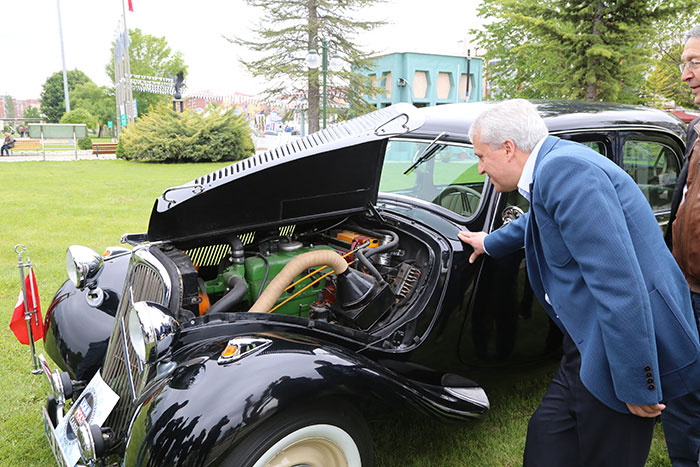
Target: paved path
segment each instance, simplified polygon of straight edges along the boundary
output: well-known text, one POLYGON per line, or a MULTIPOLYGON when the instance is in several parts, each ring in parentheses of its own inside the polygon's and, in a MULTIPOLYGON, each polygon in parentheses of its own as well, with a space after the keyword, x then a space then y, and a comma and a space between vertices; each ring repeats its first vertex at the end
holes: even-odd
MULTIPOLYGON (((67 152, 47 152, 45 158, 44 157, 41 152, 33 153, 24 153, 16 155, 4 156, 0 156, 0 162, 36 161, 69 161, 76 160, 75 152, 69 151, 67 152)), ((98 157, 90 151, 80 151, 79 149, 77 156, 78 160, 112 160, 116 159, 115 154, 103 154, 98 157)))

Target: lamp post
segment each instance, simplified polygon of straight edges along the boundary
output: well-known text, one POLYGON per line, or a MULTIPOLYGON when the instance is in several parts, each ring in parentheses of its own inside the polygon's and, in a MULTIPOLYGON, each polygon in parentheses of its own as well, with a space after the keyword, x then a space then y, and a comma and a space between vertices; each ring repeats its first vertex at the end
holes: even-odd
POLYGON ((336 54, 332 57, 329 64, 328 57, 328 41, 324 39, 321 40, 322 54, 320 57, 317 50, 310 50, 307 55, 305 61, 308 68, 318 69, 320 65, 322 68, 323 90, 322 112, 323 116, 323 128, 325 129, 327 125, 327 79, 328 69, 335 72, 341 70, 343 66, 342 59, 336 54))

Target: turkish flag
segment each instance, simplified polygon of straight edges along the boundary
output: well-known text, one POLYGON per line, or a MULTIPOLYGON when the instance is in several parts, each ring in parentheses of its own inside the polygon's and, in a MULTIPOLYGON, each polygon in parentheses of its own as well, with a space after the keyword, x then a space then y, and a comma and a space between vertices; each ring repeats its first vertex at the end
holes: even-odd
MULTIPOLYGON (((27 304, 30 311, 36 310, 36 314, 32 315, 30 321, 32 328, 33 340, 36 341, 44 337, 44 324, 41 314, 38 290, 35 277, 31 267, 28 274, 25 278, 25 287, 27 295, 27 304)), ((23 295, 21 290, 10 323, 11 329, 21 344, 30 345, 27 327, 25 319, 25 309, 23 295)))
POLYGON ((131 12, 135 11, 133 9, 132 0, 128 0, 128 8, 130 12, 131 12))

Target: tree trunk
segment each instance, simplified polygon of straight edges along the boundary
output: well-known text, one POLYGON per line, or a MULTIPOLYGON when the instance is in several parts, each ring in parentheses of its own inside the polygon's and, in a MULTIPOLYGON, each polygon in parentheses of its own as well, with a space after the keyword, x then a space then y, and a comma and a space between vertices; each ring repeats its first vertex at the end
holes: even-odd
MULTIPOLYGON (((309 133, 317 132, 320 128, 320 121, 319 102, 320 95, 319 88, 319 71, 314 69, 308 69, 308 91, 307 95, 308 105, 308 117, 309 133)), ((308 15, 309 35, 308 40, 309 50, 317 50, 317 46, 319 41, 318 35, 319 31, 317 5, 318 7, 318 0, 307 0, 308 15)))
MULTIPOLYGON (((597 82, 597 69, 600 65, 600 59, 596 57, 592 61, 588 62, 588 71, 593 70, 593 81, 589 81, 589 73, 586 74, 585 101, 593 101, 597 100, 598 89, 597 82)), ((598 30, 598 25, 601 21, 601 5, 598 3, 594 17, 592 28, 592 35, 597 38, 600 34, 598 30)))

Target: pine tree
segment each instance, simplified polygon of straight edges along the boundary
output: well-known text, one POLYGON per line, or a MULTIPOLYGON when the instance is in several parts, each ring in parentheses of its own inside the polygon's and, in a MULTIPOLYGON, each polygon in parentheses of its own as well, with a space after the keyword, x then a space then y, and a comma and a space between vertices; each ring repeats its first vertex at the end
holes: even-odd
POLYGON ((257 59, 240 61, 253 76, 262 78, 269 84, 265 92, 268 96, 290 100, 307 99, 310 131, 317 131, 319 127, 319 103, 321 96, 321 69, 306 69, 305 58, 309 50, 316 50, 321 54, 321 41, 326 40, 328 44, 328 58, 337 53, 347 64, 340 72, 328 73, 328 100, 338 100, 347 102, 351 108, 345 113, 360 114, 365 112, 371 107, 363 100, 363 96, 375 93, 370 79, 358 72, 371 66, 370 56, 375 52, 361 50, 355 44, 358 32, 371 30, 385 23, 381 21, 365 21, 354 19, 358 10, 380 3, 385 0, 246 0, 248 5, 264 9, 265 13, 261 23, 254 30, 256 37, 250 40, 240 38, 228 39, 263 56, 257 59))
POLYGON ((486 59, 496 61, 488 67, 488 80, 495 88, 495 97, 557 98, 638 103, 642 101, 645 75, 649 72, 652 53, 651 42, 656 26, 693 4, 689 1, 633 0, 608 1, 603 0, 484 0, 479 11, 479 17, 497 18, 481 32, 475 31, 481 46, 487 49, 486 59))

